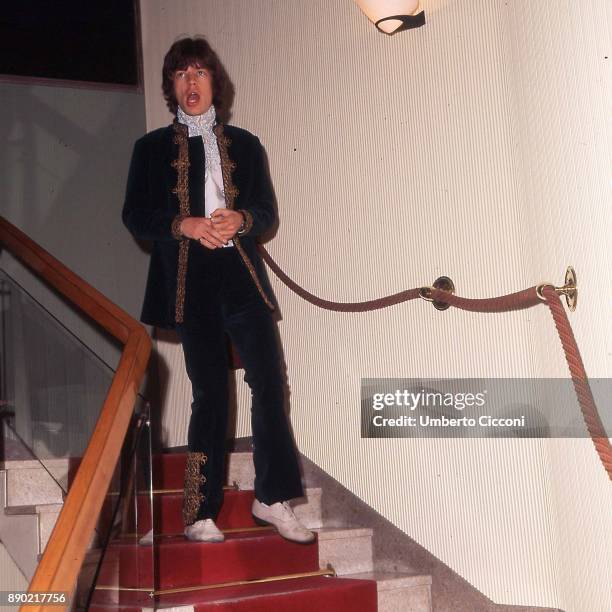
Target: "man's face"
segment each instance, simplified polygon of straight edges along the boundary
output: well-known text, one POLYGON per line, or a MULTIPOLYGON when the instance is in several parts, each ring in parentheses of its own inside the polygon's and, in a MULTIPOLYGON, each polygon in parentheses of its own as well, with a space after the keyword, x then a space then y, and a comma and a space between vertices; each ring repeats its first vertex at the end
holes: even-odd
POLYGON ((212 85, 212 76, 207 69, 191 65, 184 70, 176 70, 173 77, 174 89, 174 94, 181 109, 188 115, 199 115, 204 113, 208 110, 212 103, 213 94, 212 85))

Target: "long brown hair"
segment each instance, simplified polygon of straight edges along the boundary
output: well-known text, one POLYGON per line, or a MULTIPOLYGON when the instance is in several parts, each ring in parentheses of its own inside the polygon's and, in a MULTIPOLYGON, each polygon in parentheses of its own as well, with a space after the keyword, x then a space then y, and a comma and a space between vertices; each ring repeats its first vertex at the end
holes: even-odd
POLYGON ((229 78, 217 55, 206 40, 201 37, 179 39, 173 44, 165 55, 162 73, 162 91, 168 107, 173 114, 177 113, 178 103, 174 94, 174 73, 178 70, 184 70, 191 66, 198 68, 206 68, 212 75, 213 102, 218 116, 222 118, 228 113, 230 104, 231 90, 229 78))

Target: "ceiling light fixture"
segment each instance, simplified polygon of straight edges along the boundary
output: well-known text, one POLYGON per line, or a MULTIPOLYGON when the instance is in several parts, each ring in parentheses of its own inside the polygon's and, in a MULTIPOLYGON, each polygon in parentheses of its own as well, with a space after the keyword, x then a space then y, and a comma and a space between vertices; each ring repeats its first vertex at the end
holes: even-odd
POLYGON ((354 0, 368 18, 372 21, 379 31, 383 32, 390 35, 405 30, 419 27, 425 24, 425 15, 424 11, 417 13, 419 6, 419 0, 354 0))

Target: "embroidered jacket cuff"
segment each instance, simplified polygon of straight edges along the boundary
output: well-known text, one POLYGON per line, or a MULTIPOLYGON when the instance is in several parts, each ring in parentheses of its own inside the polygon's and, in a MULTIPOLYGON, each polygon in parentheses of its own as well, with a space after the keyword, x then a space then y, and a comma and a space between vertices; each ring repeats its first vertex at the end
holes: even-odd
POLYGON ((182 222, 186 217, 186 215, 176 215, 172 221, 171 226, 171 233, 173 237, 178 240, 185 238, 181 232, 180 227, 182 222))

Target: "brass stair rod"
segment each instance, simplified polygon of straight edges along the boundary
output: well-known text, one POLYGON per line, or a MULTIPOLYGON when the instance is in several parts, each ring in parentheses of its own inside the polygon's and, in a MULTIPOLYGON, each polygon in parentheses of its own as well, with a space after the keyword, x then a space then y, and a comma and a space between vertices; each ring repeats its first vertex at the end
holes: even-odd
MULTIPOLYGON (((249 580, 241 580, 223 583, 185 587, 179 587, 171 589, 167 589, 157 590, 152 592, 153 596, 174 594, 204 590, 208 590, 222 588, 237 586, 244 586, 261 583, 265 583, 304 578, 320 576, 326 576, 335 577, 336 573, 332 566, 328 564, 326 569, 309 572, 274 576, 249 580)), ((152 589, 144 588, 97 585, 95 590, 116 591, 149 592, 152 589)))

